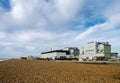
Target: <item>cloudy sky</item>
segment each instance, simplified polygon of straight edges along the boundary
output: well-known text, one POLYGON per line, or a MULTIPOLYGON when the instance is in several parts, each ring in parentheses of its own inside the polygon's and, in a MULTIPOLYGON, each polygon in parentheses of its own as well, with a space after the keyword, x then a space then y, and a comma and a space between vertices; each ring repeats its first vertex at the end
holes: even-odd
POLYGON ((74 47, 74 46, 79 48, 80 50, 87 42, 96 41, 108 41, 111 45, 112 43, 112 51, 120 53, 120 42, 119 44, 120 38, 120 0, 0 0, 0 58, 13 58, 23 56, 33 55, 36 56, 40 56, 40 53, 44 51, 48 51, 52 48, 53 49, 57 49, 71 46, 74 47))

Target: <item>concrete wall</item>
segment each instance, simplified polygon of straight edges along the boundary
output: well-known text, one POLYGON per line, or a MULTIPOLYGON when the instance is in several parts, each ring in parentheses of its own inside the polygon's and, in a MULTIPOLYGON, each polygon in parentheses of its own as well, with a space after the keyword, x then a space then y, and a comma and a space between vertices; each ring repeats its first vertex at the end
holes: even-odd
POLYGON ((88 43, 84 46, 82 54, 81 53, 80 57, 85 58, 87 58, 92 59, 93 57, 106 56, 110 56, 111 52, 111 44, 110 46, 108 42, 90 42, 88 43))
POLYGON ((62 56, 66 56, 66 53, 62 52, 53 52, 51 53, 41 54, 41 58, 50 58, 55 59, 56 55, 58 57, 62 56))
POLYGON ((55 56, 58 54, 54 53, 47 53, 45 54, 41 54, 41 58, 50 58, 55 59, 55 56))
POLYGON ((66 53, 58 52, 56 54, 57 58, 60 58, 62 56, 66 56, 66 53))
POLYGON ((87 56, 94 56, 96 52, 96 46, 95 42, 91 42, 87 44, 86 44, 83 50, 84 51, 84 55, 87 56))
POLYGON ((105 45, 104 48, 104 53, 111 53, 111 46, 109 45, 105 45))

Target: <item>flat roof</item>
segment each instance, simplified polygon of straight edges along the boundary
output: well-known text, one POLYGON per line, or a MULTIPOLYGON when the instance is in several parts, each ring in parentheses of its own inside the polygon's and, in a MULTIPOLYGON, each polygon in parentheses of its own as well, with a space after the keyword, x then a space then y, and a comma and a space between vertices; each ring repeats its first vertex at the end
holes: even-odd
POLYGON ((69 52, 70 51, 60 50, 52 50, 54 51, 42 52, 40 53, 43 54, 52 53, 57 52, 63 52, 68 54, 69 52))

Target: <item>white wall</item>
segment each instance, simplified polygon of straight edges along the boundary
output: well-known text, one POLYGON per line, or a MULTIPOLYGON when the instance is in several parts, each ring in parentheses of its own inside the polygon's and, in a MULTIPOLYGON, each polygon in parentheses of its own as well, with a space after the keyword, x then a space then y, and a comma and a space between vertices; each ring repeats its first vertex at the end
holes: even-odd
POLYGON ((84 55, 89 56, 90 56, 93 55, 91 56, 95 55, 96 51, 96 43, 94 42, 92 43, 87 44, 84 48, 84 55))
POLYGON ((109 53, 110 55, 111 51, 111 46, 109 45, 105 45, 104 42, 100 42, 102 44, 99 44, 99 42, 90 42, 88 44, 87 43, 83 49, 84 54, 80 55, 80 57, 84 58, 89 57, 90 59, 96 56, 105 56, 105 53, 109 53), (104 51, 100 51, 99 53, 99 50, 103 50, 104 51), (98 50, 98 53, 97 51, 98 50))
POLYGON ((62 52, 64 53, 60 52, 55 53, 58 54, 56 56, 60 58, 60 56, 66 56, 66 53, 62 52))
POLYGON ((55 59, 55 56, 58 54, 54 53, 47 53, 45 54, 41 54, 41 58, 50 58, 55 59))
POLYGON ((62 56, 66 56, 66 53, 62 52, 55 52, 51 53, 41 54, 41 58, 50 58, 55 59, 56 55, 58 57, 62 56))

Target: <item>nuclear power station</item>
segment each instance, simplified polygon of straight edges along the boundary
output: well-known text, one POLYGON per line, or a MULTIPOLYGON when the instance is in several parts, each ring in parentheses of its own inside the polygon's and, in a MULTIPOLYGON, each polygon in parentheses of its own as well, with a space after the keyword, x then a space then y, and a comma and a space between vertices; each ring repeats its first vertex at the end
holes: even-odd
POLYGON ((54 60, 72 60, 87 61, 95 61, 99 60, 103 61, 105 60, 107 61, 109 59, 116 58, 118 55, 119 54, 115 52, 111 52, 111 44, 110 46, 109 42, 88 42, 82 49, 81 54, 80 51, 77 47, 68 47, 58 50, 53 50, 46 52, 42 52, 41 54, 41 58, 48 58, 54 60))

